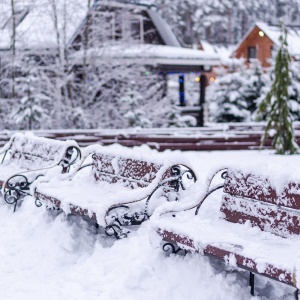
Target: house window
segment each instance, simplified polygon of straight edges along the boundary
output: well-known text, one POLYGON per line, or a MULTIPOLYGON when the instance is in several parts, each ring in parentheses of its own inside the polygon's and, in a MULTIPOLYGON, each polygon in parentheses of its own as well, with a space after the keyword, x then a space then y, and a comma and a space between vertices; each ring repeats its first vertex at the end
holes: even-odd
POLYGON ((248 47, 248 62, 252 59, 258 58, 257 57, 257 52, 256 47, 248 47))
POLYGON ((272 45, 270 48, 270 57, 273 58, 274 58, 276 54, 276 50, 274 46, 272 45))

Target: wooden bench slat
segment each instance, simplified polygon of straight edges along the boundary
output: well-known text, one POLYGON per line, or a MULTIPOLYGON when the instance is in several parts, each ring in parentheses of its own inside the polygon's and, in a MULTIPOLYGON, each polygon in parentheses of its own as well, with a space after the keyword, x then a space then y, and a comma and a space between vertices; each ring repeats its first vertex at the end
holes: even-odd
POLYGON ((144 187, 150 184, 156 176, 162 165, 155 164, 153 163, 134 159, 119 157, 112 155, 98 153, 93 156, 94 165, 93 168, 94 176, 96 180, 100 180, 112 183, 120 182, 125 183, 132 188, 135 184, 139 187, 144 187))
POLYGON ((294 277, 292 273, 288 271, 272 265, 271 264, 267 264, 264 271, 259 271, 257 264, 254 260, 230 251, 221 248, 221 245, 217 247, 213 245, 208 245, 204 250, 204 254, 219 258, 228 263, 229 256, 233 256, 237 266, 243 269, 257 273, 276 280, 289 285, 295 286, 295 282, 294 277))
MULTIPOLYGON (((97 217, 95 212, 91 212, 87 209, 81 207, 77 205, 70 204, 69 207, 71 213, 75 215, 78 215, 86 219, 90 219, 96 222, 97 222, 97 217)), ((57 209, 61 209, 61 201, 58 199, 54 197, 35 191, 34 195, 36 199, 39 199, 39 201, 44 201, 50 208, 57 209)))
POLYGON ((201 252, 205 255, 214 257, 222 260, 227 263, 232 255, 237 266, 243 269, 257 273, 276 280, 281 282, 292 286, 296 286, 296 282, 293 273, 289 271, 283 269, 278 266, 275 266, 271 264, 267 264, 264 269, 264 271, 259 270, 257 264, 253 258, 246 257, 235 252, 229 251, 226 247, 222 248, 222 244, 217 245, 207 245, 204 249, 200 249, 195 245, 194 240, 188 237, 166 230, 158 229, 157 231, 159 234, 165 241, 172 242, 179 247, 187 250, 191 250, 195 252, 201 252))
POLYGON ((223 195, 220 211, 224 214, 223 218, 228 221, 234 223, 239 223, 244 224, 248 221, 253 226, 258 226, 262 231, 266 231, 282 237, 287 237, 293 234, 300 234, 300 213, 294 210, 282 208, 259 201, 255 201, 248 199, 235 197, 230 195, 223 195))
POLYGON ((282 192, 278 194, 275 188, 271 184, 269 178, 254 174, 244 173, 240 171, 234 170, 228 170, 228 175, 225 181, 224 192, 232 195, 242 197, 249 198, 273 204, 295 209, 300 209, 300 193, 298 192, 300 189, 300 182, 289 182, 283 187, 282 192))

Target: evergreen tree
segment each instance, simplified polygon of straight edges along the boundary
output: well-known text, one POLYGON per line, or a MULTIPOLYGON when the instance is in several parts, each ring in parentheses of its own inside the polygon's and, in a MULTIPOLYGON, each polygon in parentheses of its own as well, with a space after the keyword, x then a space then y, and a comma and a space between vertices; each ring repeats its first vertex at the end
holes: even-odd
POLYGON ((120 98, 121 106, 123 106, 123 113, 124 113, 123 117, 127 120, 128 124, 127 126, 130 127, 141 127, 143 128, 152 127, 152 123, 149 119, 145 117, 146 114, 142 108, 142 106, 144 103, 144 98, 139 92, 136 85, 135 81, 130 81, 124 95, 120 98))
POLYGON ((267 137, 270 133, 274 133, 273 138, 272 145, 275 149, 277 154, 294 154, 299 152, 299 148, 295 141, 292 125, 292 117, 288 103, 289 99, 289 93, 288 89, 290 82, 290 56, 288 51, 287 36, 287 29, 281 24, 282 32, 280 38, 281 45, 277 53, 274 74, 274 78, 271 89, 264 100, 260 104, 258 110, 261 113, 267 115, 267 124, 264 135, 262 139, 262 145, 264 144, 267 137))
POLYGON ((258 108, 256 102, 263 91, 264 86, 268 83, 268 76, 264 74, 258 60, 255 60, 250 64, 249 69, 245 68, 243 61, 234 61, 229 65, 227 70, 223 70, 223 74, 219 74, 216 81, 209 86, 207 97, 210 104, 210 113, 212 121, 217 122, 236 122, 251 121, 253 112, 258 108))
POLYGON ((289 105, 293 118, 294 121, 300 121, 300 62, 298 61, 292 61, 290 67, 290 76, 289 97, 289 105))
POLYGON ((15 103, 14 107, 14 111, 10 115, 11 121, 20 126, 20 129, 27 129, 31 130, 40 128, 43 123, 44 126, 47 121, 49 112, 45 108, 51 99, 40 90, 39 81, 37 77, 29 73, 28 76, 24 78, 16 79, 16 86, 23 95, 19 103, 15 103))

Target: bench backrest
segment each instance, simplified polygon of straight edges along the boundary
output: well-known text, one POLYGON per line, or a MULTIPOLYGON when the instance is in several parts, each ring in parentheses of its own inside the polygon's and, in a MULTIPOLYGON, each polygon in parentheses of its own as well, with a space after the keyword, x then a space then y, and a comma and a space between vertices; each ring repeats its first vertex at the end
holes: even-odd
POLYGON ((19 167, 24 169, 31 170, 45 168, 53 166, 59 164, 66 168, 68 164, 68 160, 70 160, 73 152, 73 146, 78 147, 74 141, 67 142, 44 138, 26 134, 18 134, 13 135, 9 146, 10 156, 9 161, 16 163, 19 167))
POLYGON ((225 182, 221 206, 222 217, 229 222, 244 224, 249 221, 252 226, 258 226, 261 230, 270 232, 279 236, 286 237, 292 234, 300 234, 300 182, 288 182, 278 191, 272 183, 269 178, 258 175, 246 173, 236 170, 229 169, 225 182))
MULTIPOLYGON (((146 187, 155 179, 158 172, 163 166, 163 164, 160 164, 136 159, 117 156, 111 154, 95 153, 93 156, 93 175, 97 181, 103 181, 111 183, 122 183, 126 187, 133 189, 139 187, 146 187)), ((170 172, 170 170, 163 174, 163 178, 167 177, 170 172)))

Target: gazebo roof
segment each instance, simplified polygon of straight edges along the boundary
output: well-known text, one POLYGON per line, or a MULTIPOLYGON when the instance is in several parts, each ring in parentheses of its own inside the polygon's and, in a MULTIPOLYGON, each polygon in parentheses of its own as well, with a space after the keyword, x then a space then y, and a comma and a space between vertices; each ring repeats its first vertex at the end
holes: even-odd
MULTIPOLYGON (((220 64, 220 59, 218 55, 214 53, 201 50, 179 47, 175 47, 160 45, 147 45, 143 44, 139 45, 127 45, 122 44, 120 45, 109 45, 105 47, 94 49, 88 49, 88 57, 90 61, 97 62, 115 60, 117 59, 120 63, 130 61, 137 63, 154 66, 166 71, 182 72, 208 70, 213 66, 220 64)), ((81 63, 82 57, 82 53, 79 52, 75 53, 74 59, 77 59, 77 63, 81 63)))

